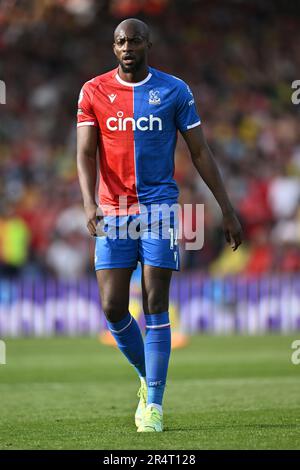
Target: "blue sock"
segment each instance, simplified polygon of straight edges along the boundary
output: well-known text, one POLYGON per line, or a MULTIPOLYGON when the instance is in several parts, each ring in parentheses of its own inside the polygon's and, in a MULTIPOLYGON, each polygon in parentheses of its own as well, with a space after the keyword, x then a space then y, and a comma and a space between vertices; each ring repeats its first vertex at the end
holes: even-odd
POLYGON ((128 314, 121 320, 117 322, 111 322, 107 321, 108 327, 116 341, 119 348, 129 361, 136 369, 140 377, 145 377, 146 375, 145 365, 144 342, 140 329, 136 321, 128 311, 128 314))
POLYGON ((148 391, 147 404, 155 403, 161 406, 165 387, 171 348, 171 332, 168 312, 165 312, 157 314, 145 314, 146 322, 145 353, 146 363, 146 372, 148 391))

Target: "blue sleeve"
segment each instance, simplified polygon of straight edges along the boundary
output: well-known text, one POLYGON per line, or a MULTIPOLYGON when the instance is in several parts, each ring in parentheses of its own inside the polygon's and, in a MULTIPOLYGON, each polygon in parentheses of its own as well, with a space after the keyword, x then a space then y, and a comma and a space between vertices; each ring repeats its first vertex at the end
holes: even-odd
POLYGON ((186 131, 201 124, 201 120, 199 116, 196 108, 194 99, 192 91, 186 83, 180 80, 179 88, 177 96, 176 111, 176 127, 182 132, 186 131))

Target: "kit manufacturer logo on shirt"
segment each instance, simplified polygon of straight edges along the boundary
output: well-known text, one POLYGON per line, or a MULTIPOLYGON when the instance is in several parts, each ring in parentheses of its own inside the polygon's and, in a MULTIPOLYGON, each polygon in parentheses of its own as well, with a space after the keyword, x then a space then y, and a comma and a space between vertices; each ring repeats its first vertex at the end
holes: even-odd
POLYGON ((108 95, 108 97, 111 103, 113 103, 116 98, 117 95, 115 94, 112 94, 108 95))

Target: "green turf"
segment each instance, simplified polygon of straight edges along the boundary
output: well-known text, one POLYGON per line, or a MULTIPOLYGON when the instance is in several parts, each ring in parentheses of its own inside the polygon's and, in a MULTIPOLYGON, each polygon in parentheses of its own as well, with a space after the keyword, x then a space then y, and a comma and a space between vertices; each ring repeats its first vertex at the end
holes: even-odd
POLYGON ((199 336, 191 339, 191 343, 185 350, 177 350, 172 353, 164 405, 165 419, 165 432, 157 434, 136 434, 133 418, 136 402, 137 381, 134 371, 117 350, 100 345, 95 338, 65 339, 23 339, 7 340, 7 365, 0 365, 0 449, 238 449, 300 449, 300 365, 296 366, 291 363, 291 342, 300 336, 292 336, 240 337, 217 337, 199 336))

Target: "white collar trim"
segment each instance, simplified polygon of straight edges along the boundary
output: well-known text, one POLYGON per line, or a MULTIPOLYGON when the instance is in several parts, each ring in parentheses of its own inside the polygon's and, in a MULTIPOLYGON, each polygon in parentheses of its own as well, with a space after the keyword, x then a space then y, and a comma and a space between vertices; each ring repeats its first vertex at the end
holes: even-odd
POLYGON ((149 81, 152 76, 152 73, 149 72, 146 78, 143 80, 139 82, 127 82, 120 78, 119 74, 117 72, 116 77, 116 78, 120 84, 131 87, 141 86, 142 85, 149 81))

